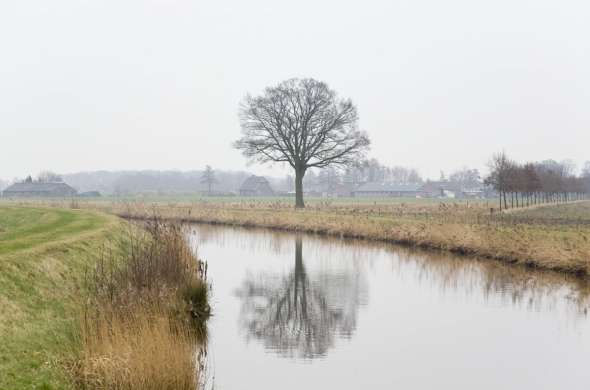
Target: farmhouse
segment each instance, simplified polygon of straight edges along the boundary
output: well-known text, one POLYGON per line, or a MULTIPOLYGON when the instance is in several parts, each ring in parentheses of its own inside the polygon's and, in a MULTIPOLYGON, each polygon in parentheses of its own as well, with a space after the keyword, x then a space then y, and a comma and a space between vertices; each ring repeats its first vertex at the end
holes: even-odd
POLYGON ((452 198, 459 197, 461 189, 458 184, 445 181, 427 181, 422 187, 421 189, 423 196, 431 198, 452 198))
POLYGON ((420 184, 399 184, 383 182, 369 182, 361 185, 351 193, 355 197, 416 197, 421 194, 420 188, 420 184))
POLYGON ((16 183, 6 188, 3 192, 3 197, 68 197, 77 195, 77 191, 73 188, 65 183, 61 182, 40 182, 24 181, 26 182, 16 183))
POLYGON ((421 189, 421 190, 424 197, 437 198, 484 198, 493 196, 493 194, 483 186, 476 186, 466 187, 459 185, 461 184, 445 181, 427 181, 421 189))
POLYGON ((239 190, 241 196, 273 196, 274 192, 267 179, 261 176, 252 175, 244 181, 239 190))

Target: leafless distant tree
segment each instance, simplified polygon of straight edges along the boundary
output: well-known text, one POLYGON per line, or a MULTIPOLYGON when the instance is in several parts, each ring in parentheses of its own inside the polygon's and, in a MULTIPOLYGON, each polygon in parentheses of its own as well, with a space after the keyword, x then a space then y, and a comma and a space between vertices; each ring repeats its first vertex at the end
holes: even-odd
POLYGON ((289 174, 285 176, 284 182, 284 186, 287 190, 288 192, 293 191, 294 187, 294 177, 291 175, 289 174))
POLYGON ((411 183, 420 183, 424 180, 422 178, 416 169, 399 166, 395 166, 391 168, 388 168, 390 179, 393 183, 404 183, 402 184, 411 183))
POLYGON ((291 79, 272 87, 266 88, 261 96, 247 96, 242 103, 240 109, 240 117, 242 136, 235 144, 236 148, 242 151, 246 157, 263 162, 286 162, 295 170, 296 207, 300 208, 304 207, 303 192, 303 179, 308 169, 314 167, 321 168, 333 165, 346 165, 359 160, 368 149, 369 143, 368 136, 357 128, 358 117, 356 108, 350 100, 338 98, 335 91, 331 90, 326 83, 311 79, 291 79))
POLYGON ((349 167, 345 171, 344 176, 342 181, 348 183, 356 185, 356 184, 368 182, 391 182, 401 184, 413 183, 414 184, 424 182, 417 169, 400 166, 389 167, 382 164, 376 159, 373 159, 361 161, 349 167))
POLYGON ((565 202, 589 198, 590 192, 590 187, 587 185, 588 181, 583 170, 580 176, 575 175, 575 165, 569 160, 558 162, 554 160, 546 160, 539 162, 530 162, 523 165, 511 160, 503 152, 495 155, 490 163, 490 173, 486 180, 486 184, 490 185, 500 194, 500 209, 502 209, 502 199, 504 204, 504 208, 508 208, 507 193, 510 197, 510 207, 521 207, 526 205, 551 202, 565 202))
POLYGON ((62 182, 63 178, 59 175, 51 171, 41 171, 37 176, 37 180, 40 182, 62 182))
POLYGON ((202 175, 200 180, 202 184, 206 184, 208 189, 208 195, 211 195, 212 191, 212 186, 217 182, 214 171, 210 165, 207 165, 205 170, 202 175))
POLYGON ((514 164, 508 157, 505 152, 501 152, 494 155, 489 163, 490 173, 484 182, 488 185, 492 186, 500 195, 500 211, 502 208, 502 199, 504 202, 504 207, 507 208, 506 194, 510 189, 511 170, 514 164))
POLYGON ((582 172, 581 176, 585 185, 585 190, 589 192, 590 192, 590 161, 586 161, 582 170, 582 172))
POLYGON ((319 184, 322 185, 323 189, 327 194, 332 195, 335 193, 336 188, 340 182, 340 177, 338 172, 332 167, 328 167, 323 169, 319 172, 318 179, 319 184))
POLYGON ((479 185, 481 177, 479 171, 476 169, 471 169, 464 167, 456 171, 455 171, 449 175, 449 181, 458 184, 462 187, 474 187, 479 185))

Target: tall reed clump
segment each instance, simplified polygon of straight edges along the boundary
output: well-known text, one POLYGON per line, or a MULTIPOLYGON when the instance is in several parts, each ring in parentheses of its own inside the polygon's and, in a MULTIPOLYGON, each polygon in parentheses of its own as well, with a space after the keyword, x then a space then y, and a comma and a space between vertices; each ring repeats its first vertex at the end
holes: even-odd
POLYGON ((193 390, 199 388, 199 369, 206 339, 206 321, 209 316, 208 293, 206 282, 206 264, 198 260, 187 242, 184 229, 180 225, 153 219, 140 228, 132 227, 129 232, 123 257, 115 255, 113 251, 104 251, 94 270, 87 275, 87 297, 81 325, 81 351, 73 370, 75 383, 82 388, 95 390, 110 389, 130 390, 135 389, 193 390))

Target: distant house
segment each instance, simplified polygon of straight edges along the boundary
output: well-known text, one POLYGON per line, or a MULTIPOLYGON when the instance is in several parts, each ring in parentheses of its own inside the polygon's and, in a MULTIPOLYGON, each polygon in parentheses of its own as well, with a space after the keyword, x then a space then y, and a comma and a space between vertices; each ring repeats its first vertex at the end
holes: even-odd
POLYGON ((464 187, 457 183, 445 181, 428 181, 422 186, 421 190, 424 197, 439 198, 484 198, 488 196, 488 192, 485 187, 481 186, 464 187))
POLYGON ((419 184, 399 184, 391 183, 370 182, 361 185, 356 189, 351 192, 354 197, 418 197, 421 193, 419 184))
POLYGON ((261 176, 252 175, 244 181, 239 190, 241 196, 273 196, 274 192, 267 179, 261 176))
POLYGON ((77 191, 73 188, 65 183, 61 182, 40 182, 24 181, 26 182, 16 183, 6 188, 3 192, 3 197, 15 197, 13 198, 22 197, 68 197, 77 195, 77 191))
POLYGON ((446 181, 427 181, 421 188, 422 195, 426 197, 435 198, 454 198, 459 196, 461 191, 460 187, 457 184, 446 181))
POLYGON ((482 199, 486 197, 486 193, 485 188, 481 187, 473 187, 471 188, 463 188, 461 191, 461 197, 463 198, 467 198, 482 199))

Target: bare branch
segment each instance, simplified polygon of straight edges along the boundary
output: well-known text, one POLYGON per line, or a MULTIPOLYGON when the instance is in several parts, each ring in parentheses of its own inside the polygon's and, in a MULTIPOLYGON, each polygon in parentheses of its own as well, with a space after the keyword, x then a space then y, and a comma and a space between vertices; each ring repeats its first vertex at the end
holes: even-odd
MULTIPOLYGON (((368 149, 370 142, 368 136, 357 128, 358 117, 356 108, 350 100, 341 100, 325 83, 312 79, 290 79, 274 87, 266 88, 264 94, 258 97, 246 96, 240 107, 240 118, 242 137, 233 145, 247 157, 262 162, 288 162, 296 171, 296 180, 301 181, 307 169, 311 167, 325 167, 331 165, 347 165, 361 160, 368 149)), ((297 199, 301 198, 302 206, 302 189, 296 187, 297 199)))

